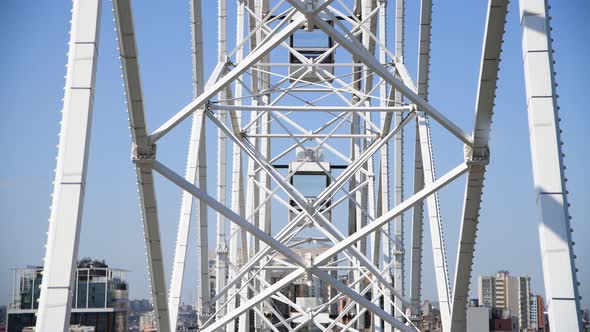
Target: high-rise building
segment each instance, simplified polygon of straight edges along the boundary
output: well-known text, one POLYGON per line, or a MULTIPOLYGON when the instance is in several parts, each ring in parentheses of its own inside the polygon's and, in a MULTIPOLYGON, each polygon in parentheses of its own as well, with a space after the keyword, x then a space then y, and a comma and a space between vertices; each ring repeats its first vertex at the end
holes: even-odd
POLYGON ((478 291, 479 303, 483 306, 490 307, 495 315, 500 318, 516 317, 518 320, 518 326, 519 330, 525 330, 530 327, 530 304, 531 300, 530 289, 530 277, 526 276, 511 276, 508 271, 500 271, 494 276, 480 276, 478 282, 478 291))
MULTIPOLYGON (((127 332, 128 294, 128 285, 125 270, 109 268, 103 261, 96 261, 85 258, 79 261, 75 276, 75 281, 72 304, 70 323, 87 327, 94 327, 96 332, 127 332)), ((7 323, 6 332, 21 332, 24 328, 34 326, 36 322, 36 314, 38 307, 43 268, 39 266, 32 266, 22 269, 14 269, 13 282, 13 290, 7 310, 7 323)))
POLYGON ((147 312, 153 310, 152 305, 148 299, 137 299, 133 300, 129 300, 129 311, 132 312, 140 313, 147 312))
POLYGON ((544 300, 542 296, 536 295, 532 295, 530 303, 530 327, 536 331, 543 331, 545 326, 544 311, 545 311, 544 304, 544 300))
POLYGON ((538 329, 539 328, 538 319, 538 300, 537 296, 531 296, 530 307, 530 327, 534 329, 538 329))

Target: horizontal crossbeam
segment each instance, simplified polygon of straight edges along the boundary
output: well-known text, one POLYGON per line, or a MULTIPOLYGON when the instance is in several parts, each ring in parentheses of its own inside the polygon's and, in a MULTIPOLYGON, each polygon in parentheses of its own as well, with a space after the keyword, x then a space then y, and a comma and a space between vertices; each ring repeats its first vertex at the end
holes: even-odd
POLYGON ((327 106, 265 106, 243 105, 222 105, 213 103, 208 106, 210 110, 229 111, 267 111, 290 112, 407 112, 412 110, 414 106, 408 105, 409 106, 389 107, 349 107, 327 106))

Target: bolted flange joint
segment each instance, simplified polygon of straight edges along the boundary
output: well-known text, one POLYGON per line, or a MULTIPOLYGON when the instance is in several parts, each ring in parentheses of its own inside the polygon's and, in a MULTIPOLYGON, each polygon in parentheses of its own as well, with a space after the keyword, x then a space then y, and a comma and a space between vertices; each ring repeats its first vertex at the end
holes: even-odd
POLYGON ((140 147, 134 143, 132 146, 132 151, 131 156, 132 162, 141 167, 143 166, 150 167, 155 160, 156 156, 156 144, 153 144, 140 147))
POLYGON ((489 164, 490 160, 490 152, 488 146, 482 147, 475 147, 473 148, 465 145, 464 150, 465 148, 465 161, 469 167, 478 166, 485 166, 489 164))

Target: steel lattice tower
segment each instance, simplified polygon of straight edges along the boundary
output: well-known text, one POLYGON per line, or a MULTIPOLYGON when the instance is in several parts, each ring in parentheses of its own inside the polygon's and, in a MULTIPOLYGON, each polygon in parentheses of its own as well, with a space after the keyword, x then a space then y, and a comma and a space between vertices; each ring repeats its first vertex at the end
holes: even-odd
MULTIPOLYGON (((395 18, 386 17, 387 0, 236 0, 236 49, 228 50, 227 0, 218 0, 218 36, 217 65, 209 78, 205 79, 201 0, 191 0, 194 100, 150 134, 145 119, 137 49, 130 0, 113 0, 133 148, 132 159, 136 168, 154 308, 160 332, 175 330, 181 296, 190 228, 195 223, 198 236, 198 308, 201 331, 295 331, 304 328, 326 331, 336 330, 415 331, 421 297, 423 226, 429 227, 437 291, 444 331, 465 331, 467 303, 485 171, 490 159, 489 140, 508 0, 489 0, 482 52, 474 124, 471 134, 455 124, 428 100, 432 1, 421 0, 417 74, 414 78, 404 63, 404 0, 394 0, 395 18), (154 171, 183 190, 171 282, 167 291, 160 239, 154 171), (437 192, 451 182, 467 177, 454 280, 450 278, 437 192), (192 123, 186 173, 183 177, 156 160, 156 142, 190 116, 192 123), (436 174, 429 122, 436 122, 456 138, 458 149, 464 149, 464 160, 446 174, 436 174), (215 293, 210 292, 209 241, 216 252, 215 293), (413 194, 404 198, 403 167, 411 164, 413 194), (207 170, 215 154, 216 190, 207 187, 207 170), (206 125, 218 128, 214 151, 208 151, 206 125), (216 237, 209 240, 208 208, 216 212, 216 237), (395 26, 395 44, 392 52, 387 45, 388 26, 395 26), (411 239, 404 239, 403 227, 411 228, 411 239), (411 140, 414 151, 403 151, 411 140), (407 211, 413 218, 402 218, 407 211)), ((581 330, 579 298, 572 248, 557 111, 547 0, 520 0, 525 75, 534 180, 537 192, 544 277, 551 329, 558 332, 581 330)), ((101 0, 74 0, 71 36, 58 160, 36 331, 67 331, 83 204, 94 91, 101 0)))

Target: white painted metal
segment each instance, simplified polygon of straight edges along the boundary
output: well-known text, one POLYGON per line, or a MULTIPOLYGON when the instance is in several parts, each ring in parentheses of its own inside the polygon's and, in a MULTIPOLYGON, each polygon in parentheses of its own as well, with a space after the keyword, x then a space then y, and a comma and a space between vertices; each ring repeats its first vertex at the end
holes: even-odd
MULTIPOLYGON (((232 202, 231 208, 242 217, 244 217, 245 206, 243 181, 244 181, 243 170, 243 162, 240 148, 232 144, 232 202)), ((230 229, 229 262, 237 267, 229 270, 228 276, 230 280, 237 278, 237 270, 240 266, 237 261, 247 262, 247 234, 237 225, 232 222, 230 229), (238 239, 242 240, 241 253, 239 247, 238 239)), ((240 45, 243 39, 244 19, 244 8, 245 4, 243 0, 237 0, 237 23, 236 44, 240 45)), ((228 292, 228 306, 227 310, 230 312, 234 311, 239 302, 238 293, 238 287, 232 286, 228 292)), ((243 90, 241 82, 238 80, 235 87, 235 102, 236 106, 242 106, 242 96, 243 90)), ((236 320, 231 320, 227 326, 227 330, 232 332, 236 330, 236 320)), ((239 64, 243 59, 243 49, 240 48, 236 53, 236 59, 239 64)), ((236 120, 241 127, 242 116, 241 111, 236 111, 236 120)), ((217 288, 217 293, 221 292, 222 288, 217 288)), ((241 316, 239 320, 245 320, 245 316, 241 316)), ((245 324, 239 326, 245 328, 245 324)))
POLYGON ((435 181, 427 185, 420 191, 407 199, 401 204, 395 207, 363 228, 331 248, 317 257, 315 261, 316 264, 324 263, 328 258, 344 250, 380 227, 400 214, 412 207, 413 205, 422 200, 449 183, 466 172, 468 167, 466 164, 461 164, 443 176, 440 177, 435 181))
MULTIPOLYGON (((247 197, 245 214, 249 220, 250 223, 257 225, 259 224, 259 215, 255 210, 258 203, 259 196, 258 193, 258 189, 255 182, 257 181, 255 170, 255 161, 250 157, 247 162, 247 178, 246 197, 247 197)), ((251 320, 249 312, 245 311, 240 317, 240 322, 239 331, 250 331, 250 322, 251 320)), ((247 244, 247 255, 251 262, 255 256, 254 247, 254 241, 250 235, 248 235, 247 244)), ((250 297, 248 288, 243 285, 242 286, 243 291, 241 297, 242 301, 247 301, 250 297)), ((250 144, 256 148, 258 148, 258 141, 255 137, 250 139, 250 144)), ((250 133, 256 133, 257 128, 252 126, 249 130, 250 133)), ((257 111, 251 112, 251 117, 254 118, 257 116, 257 111)), ((237 147, 242 151, 241 147, 237 147)))
MULTIPOLYGON (((211 312, 209 308, 210 304, 209 264, 208 225, 208 212, 207 206, 204 202, 200 202, 198 206, 197 251, 197 265, 199 269, 197 277, 197 306, 199 318, 199 322, 201 323, 208 318, 211 312)), ((197 158, 197 183, 203 190, 207 190, 207 160, 206 149, 199 147, 197 158)), ((199 145, 202 147, 206 146, 205 119, 202 110, 198 110, 196 115, 203 118, 199 123, 199 127, 197 133, 200 133, 199 145)))
MULTIPOLYGON (((246 152, 261 166, 276 180, 277 184, 287 191, 291 196, 291 198, 299 201, 297 204, 302 207, 307 205, 299 200, 301 199, 293 195, 297 192, 294 192, 284 183, 276 173, 272 172, 272 168, 269 168, 262 159, 258 157, 254 151, 248 149, 244 146, 244 151, 246 152)), ((386 283, 378 270, 369 262, 367 258, 352 247, 349 249, 354 256, 366 267, 373 273, 376 278, 384 284, 384 286, 388 287, 395 293, 396 293, 390 285, 386 283)), ((344 237, 328 223, 325 220, 320 223, 331 234, 336 237, 335 240, 343 241, 344 237)), ((382 146, 382 143, 371 146, 373 147, 363 154, 370 156, 382 146)), ((241 141, 232 135, 230 131, 226 128, 226 132, 238 145, 243 145, 241 141)), ((209 117, 221 128, 225 128, 225 126, 213 117, 209 117)), ((366 159, 361 158, 355 163, 362 166, 366 159)), ((397 130, 394 130, 389 134, 388 138, 396 134, 397 130)), ((320 194, 317 201, 322 201, 320 194)), ((322 279, 332 284, 329 280, 322 279)), ((309 211, 305 207, 304 212, 309 211)), ((354 174, 352 170, 349 174, 354 174)), ((380 311, 375 312, 380 314, 380 311)), ((370 304, 369 307, 373 308, 370 304)))
MULTIPOLYGON (((209 109, 214 110, 237 111, 251 111, 255 110, 259 111, 290 112, 356 112, 360 111, 367 112, 400 112, 409 111, 413 108, 410 106, 394 106, 390 107, 386 106, 374 107, 358 107, 336 106, 269 106, 241 105, 228 105, 210 104, 209 109)), ((387 98, 383 97, 381 98, 385 99, 387 98)))
MULTIPOLYGON (((269 175, 261 171, 260 178, 259 193, 260 197, 259 200, 261 205, 260 212, 260 228, 267 234, 272 235, 271 211, 271 195, 269 195, 271 188, 271 179, 269 175)), ((267 137, 261 137, 260 142, 260 154, 268 161, 271 157, 271 140, 270 136, 271 130, 271 113, 268 111, 262 111, 260 130, 261 135, 267 135, 267 137)), ((260 66, 261 71, 258 72, 261 91, 267 91, 270 87, 270 77, 269 66, 260 66)), ((257 17, 262 18, 268 12, 269 0, 256 0, 256 9, 257 17)), ((263 270, 260 274, 261 280, 256 284, 261 290, 266 285, 270 284, 271 278, 269 271, 263 270)), ((260 310, 263 314, 270 314, 272 306, 270 299, 267 299, 261 303, 260 310)), ((260 98, 262 105, 270 105, 270 93, 264 93, 260 98)), ((262 328, 269 329, 269 324, 260 321, 262 328)), ((268 53, 263 59, 264 62, 270 62, 270 57, 268 53)), ((268 264, 270 260, 263 257, 262 264, 268 264)), ((261 38, 265 38, 269 35, 261 31, 261 38)), ((260 249, 264 249, 265 245, 261 244, 260 249)), ((255 317, 260 317, 260 314, 255 317)))
POLYGON ((571 236, 571 229, 562 153, 556 90, 554 74, 550 20, 548 12, 549 5, 546 0, 520 1, 520 15, 522 30, 522 40, 529 126, 534 181, 537 199, 538 214, 540 219, 539 232, 547 307, 551 331, 582 331, 578 285, 571 236))
MULTIPOLYGON (((428 214, 435 271, 435 276, 437 288, 437 293, 443 328, 446 331, 450 326, 451 294, 449 281, 447 261, 444 242, 443 229, 440 213, 438 194, 435 193, 426 199, 428 214)), ((423 163, 424 183, 427 186, 436 180, 435 168, 432 149, 430 129, 427 116, 422 115, 418 115, 418 124, 421 149, 423 163)))
POLYGON ((96 63, 98 52, 98 38, 101 4, 101 0, 91 0, 85 1, 75 0, 73 3, 68 61, 58 152, 48 236, 44 261, 43 276, 36 325, 36 331, 68 331, 74 286, 74 276, 77 266, 77 258, 85 189, 92 117, 96 63))
MULTIPOLYGON (((443 329, 450 329, 450 318, 452 302, 444 242, 443 229, 438 199, 438 193, 435 193, 427 199, 427 204, 429 215, 429 222, 432 246, 438 297, 443 329)), ((419 112, 417 118, 418 133, 420 148, 423 172, 424 175, 423 180, 425 184, 430 183, 436 179, 435 168, 433 157, 429 120, 428 115, 419 112)), ((402 79, 407 86, 417 92, 417 87, 411 78, 405 66, 401 63, 397 63, 398 70, 402 79)))
MULTIPOLYGON (((343 285, 328 273, 321 270, 314 266, 308 266, 304 259, 283 244, 250 223, 213 198, 194 186, 159 162, 155 161, 149 164, 153 169, 196 197, 207 202, 208 206, 222 214, 233 222, 238 224, 254 236, 292 260, 301 267, 270 287, 242 305, 234 311, 212 324, 207 326, 203 331, 213 331, 227 324, 228 322, 265 299, 269 296, 297 278, 308 269, 313 273, 353 299, 379 316, 386 321, 402 331, 412 331, 404 325, 349 288, 343 285)), ((323 263, 333 255, 349 247, 355 242, 361 239, 393 218, 389 216, 390 212, 387 217, 378 222, 365 226, 361 231, 341 242, 344 246, 339 245, 334 247, 318 257, 316 264, 323 263), (351 243, 350 238, 354 238, 351 243)), ((422 198, 450 181, 464 172, 466 168, 462 165, 432 185, 426 188, 421 192, 422 198)), ((391 211, 399 210, 403 211, 409 208, 411 203, 409 203, 391 211)))
MULTIPOLYGON (((390 192, 389 188, 390 184, 389 177, 390 153, 389 155, 390 146, 389 142, 381 149, 379 163, 379 179, 376 211, 376 217, 379 217, 390 210, 390 192)), ((391 239, 391 223, 386 223, 383 228, 383 236, 378 230, 375 234, 375 241, 381 242, 381 248, 377 244, 375 250, 378 251, 381 249, 382 256, 382 268, 390 265, 392 261, 392 253, 393 245, 391 239)), ((386 50, 387 42, 386 9, 386 1, 379 1, 379 17, 378 28, 379 42, 383 46, 379 48, 379 60, 382 64, 387 62, 387 54, 386 50)), ((386 288, 383 294, 383 310, 393 316, 393 306, 391 305, 392 293, 386 288)), ((381 107, 387 106, 390 102, 387 101, 388 93, 386 84, 380 84, 379 89, 380 100, 379 101, 381 107)), ((386 128, 390 126, 392 117, 391 114, 381 113, 381 119, 382 133, 387 133, 386 128)), ((374 330, 378 332, 383 331, 391 332, 391 326, 383 323, 380 319, 375 318, 374 330), (385 325, 383 330, 382 325, 385 325)), ((385 268, 385 277, 388 282, 392 283, 392 274, 391 268, 385 268)), ((374 263, 378 264, 380 260, 374 258, 374 263)), ((372 292, 377 291, 376 286, 372 292)), ((402 306, 398 302, 397 306, 402 306)), ((378 252, 373 255, 377 256, 378 252)))
POLYGON ((202 106, 216 94, 240 75, 244 73, 249 67, 262 58, 275 47, 303 25, 306 18, 302 15, 297 15, 290 24, 278 33, 270 36, 262 45, 258 47, 246 57, 229 72, 226 74, 209 89, 208 89, 192 102, 180 111, 153 133, 150 137, 150 142, 155 142, 202 106))
MULTIPOLYGON (((431 23, 432 15, 432 0, 421 0, 420 13, 419 43, 418 60, 417 87, 417 91, 420 96, 428 101, 428 91, 430 52, 431 23)), ((411 246, 412 250, 411 261, 410 295, 412 305, 416 307, 420 305, 421 301, 422 264, 423 212, 423 204, 421 203, 415 206, 412 212, 412 222, 411 233, 412 239, 411 246)), ((417 193, 424 185, 424 173, 419 128, 416 122, 414 149, 414 176, 413 191, 417 193)), ((412 313, 415 317, 420 317, 420 312, 416 311, 412 313)))
POLYGON ((473 137, 474 146, 466 151, 466 160, 470 165, 466 183, 464 203, 457 257, 457 262, 455 266, 455 278, 453 291, 451 331, 463 331, 467 330, 466 314, 471 276, 480 206, 482 198, 483 184, 486 167, 489 161, 489 140, 500 59, 508 2, 507 0, 489 0, 487 20, 482 52, 473 137))
MULTIPOLYGON (((403 295, 405 291, 404 282, 405 261, 404 230, 404 214, 400 214, 394 221, 393 258, 395 262, 393 266, 393 283, 396 290, 403 295)), ((393 178, 394 190, 393 194, 394 202, 394 206, 401 204, 404 198, 404 132, 403 129, 394 137, 394 174, 393 178)), ((404 31, 405 27, 404 16, 405 0, 396 0, 395 21, 395 56, 400 63, 403 63, 404 55, 404 31)), ((395 89, 394 102, 398 105, 402 104, 403 100, 401 91, 395 89)), ((394 124, 401 123, 402 117, 401 113, 394 114, 394 124)), ((394 299, 395 303, 399 308, 401 305, 399 299, 394 299)), ((400 312, 395 312, 396 317, 401 318, 400 312)))
MULTIPOLYGON (((198 200, 197 278, 199 327, 202 331, 225 330, 297 331, 307 327, 321 331, 333 330, 414 331, 420 304, 423 202, 427 200, 438 293, 444 331, 463 331, 477 218, 485 168, 489 158, 487 146, 507 0, 491 0, 485 38, 473 138, 427 102, 432 0, 422 0, 417 85, 404 65, 404 0, 396 0, 395 31, 395 53, 387 49, 385 0, 356 0, 352 4, 331 0, 237 0, 237 48, 227 52, 227 1, 218 0, 218 63, 205 86, 203 72, 202 13, 200 0, 192 0, 194 100, 148 137, 144 118, 136 48, 129 0, 115 0, 115 9, 134 148, 133 157, 137 169, 154 306, 160 332, 176 329, 194 200, 198 200), (154 170, 184 190, 168 303, 166 299, 153 177, 154 170), (453 294, 450 288, 438 201, 438 191, 467 172, 468 178, 453 294), (183 178, 156 160, 154 143, 189 116, 193 115, 186 174, 183 178), (466 162, 437 179, 434 170, 429 121, 431 117, 466 145, 466 162), (404 200, 404 149, 403 128, 417 118, 414 163, 414 194, 404 200), (329 182, 312 200, 291 179, 312 169, 327 171, 329 182), (413 208, 412 228, 411 299, 404 298, 405 253, 403 214, 413 208), (317 44, 318 54, 311 55, 287 40, 294 33, 306 35, 302 29, 332 38, 329 48, 317 44), (209 269, 209 245, 207 211, 210 207, 217 215, 215 287, 215 293, 211 295, 209 269), (328 290, 323 304, 306 298, 295 301, 280 292, 304 281, 319 295, 320 281, 328 290), (328 155, 331 161, 290 161, 286 176, 279 170, 295 148, 328 155), (207 157, 216 154, 216 200, 207 191, 207 157), (348 234, 343 234, 341 221, 332 222, 335 209, 347 210, 348 234), (212 124, 218 131, 216 142, 206 144, 205 127, 212 124), (286 223, 280 230, 274 205, 287 212, 286 223), (227 198, 227 162, 231 162, 231 208, 227 198), (323 63, 347 51, 352 61, 323 63), (276 62, 275 54, 289 54, 290 63, 276 62), (396 151, 390 164, 388 151, 391 139, 396 151), (242 112, 251 114, 247 124, 242 126, 242 112), (325 246, 314 255, 307 246, 325 246), (392 209, 389 201, 392 188, 396 196, 392 209), (321 118, 321 124, 315 130, 307 128, 321 118), (335 309, 339 301, 347 301, 340 312, 335 309), (333 168, 332 159, 340 159, 341 167, 333 168), (393 189, 388 177, 393 164, 393 189), (227 158, 228 147, 232 149, 232 160, 227 158), (226 221, 232 222, 227 234, 226 221)), ((546 279, 551 311, 573 315, 571 326, 553 321, 561 330, 574 329, 578 306, 569 232, 569 226, 559 153, 551 73, 536 70, 541 67, 551 71, 546 13, 543 0, 523 10, 524 43, 533 158, 543 220, 541 236, 546 277, 557 263, 571 274, 546 279), (554 146, 556 160, 537 151, 539 144, 554 146), (546 227, 563 231, 561 239, 553 237, 546 227), (547 122, 554 135, 545 135, 547 122), (551 198, 561 203, 551 206, 551 198)), ((67 288, 59 294, 67 299, 56 310, 68 317, 67 288)), ((55 229, 51 228, 46 262, 55 263, 50 245, 55 229)), ((53 288, 42 294, 42 311, 53 288)), ((77 232, 71 233, 75 240, 65 242, 75 250, 77 232)), ((78 78, 70 66, 67 77, 78 78)), ((92 76, 96 51, 90 58, 92 76)), ((89 134, 89 125, 76 128, 89 134)), ((87 16, 98 19, 98 9, 87 16)), ((65 184, 59 181, 55 192, 65 184)), ((67 318, 60 323, 66 329, 67 318)))
MULTIPOLYGON (((367 182, 367 186, 363 186, 361 190, 357 191, 355 200, 356 206, 355 216, 356 218, 356 230, 360 229, 374 218, 374 212, 373 208, 374 204, 370 204, 370 198, 374 196, 374 180, 373 163, 372 158, 366 163, 362 167, 363 172, 358 172, 355 176, 357 183, 367 182), (366 206, 371 206, 371 209, 367 211, 366 206)), ((361 37, 363 47, 367 49, 369 53, 374 54, 374 42, 371 42, 370 34, 376 30, 371 31, 376 21, 372 16, 374 1, 368 0, 362 0, 361 3, 362 32, 361 37)), ((358 126, 356 127, 359 134, 369 132, 369 121, 370 114, 365 112, 360 112, 353 116, 353 121, 357 121, 358 126)), ((361 313, 363 308, 358 303, 356 310, 358 320, 354 323, 357 329, 362 330, 371 324, 371 321, 366 321, 365 315, 361 313)), ((364 83, 363 89, 367 95, 373 84, 373 76, 369 75, 370 69, 365 66, 366 74, 362 81, 357 82, 359 86, 364 83)), ((359 155, 361 150, 370 144, 368 138, 360 138, 354 139, 350 142, 355 144, 355 155, 359 155)), ((368 249, 367 239, 358 242, 358 247, 362 255, 369 256, 367 251, 368 249)), ((362 280, 355 291, 358 293, 367 286, 366 280, 362 280)), ((376 292, 370 296, 373 303, 377 303, 379 298, 376 292)), ((363 104, 364 107, 370 107, 372 100, 368 98, 363 104)), ((359 269, 355 276, 355 280, 360 278, 359 269)), ((375 261, 375 257, 373 257, 371 264, 378 266, 375 261)), ((375 318, 380 321, 379 316, 374 315, 375 318)), ((373 242, 376 235, 372 234, 373 242)), ((353 96, 353 100, 358 97, 353 96)))
MULTIPOLYGON (((307 18, 337 41, 343 47, 353 54, 379 76, 401 92, 407 98, 418 105, 418 107, 428 114, 458 138, 471 147, 471 137, 451 121, 449 120, 421 97, 399 80, 394 77, 384 66, 380 65, 377 59, 365 49, 359 45, 350 33, 343 34, 324 21, 317 18, 313 15, 308 15, 307 18)), ((303 4, 297 0, 286 0, 299 10, 305 12, 303 4)), ((329 18, 339 23, 332 13, 324 12, 329 18)))
MULTIPOLYGON (((216 275, 215 277, 216 289, 221 289, 225 286, 228 273, 228 249, 226 235, 226 221, 224 216, 217 214, 216 247, 216 275)), ((217 147, 217 198, 221 204, 227 205, 227 137, 223 131, 218 130, 217 147)), ((218 14, 217 18, 218 28, 218 63, 226 62, 227 52, 227 0, 218 0, 218 14)), ((217 312, 216 317, 218 319, 224 316, 226 312, 224 305, 227 299, 223 294, 215 304, 217 308, 221 308, 217 312)), ((227 96, 227 89, 222 89, 218 95, 219 100, 225 100, 227 96)), ((227 112, 223 111, 220 114, 220 121, 227 123, 227 112)))
MULTIPOLYGON (((214 117, 208 114, 210 119, 220 128, 224 129, 227 135, 247 153, 263 170, 269 174, 276 184, 289 194, 291 199, 295 201, 302 210, 302 214, 305 214, 316 223, 323 227, 322 231, 327 235, 331 237, 333 241, 344 241, 344 236, 321 214, 312 215, 309 208, 319 208, 318 204, 326 199, 330 192, 336 190, 351 176, 366 163, 369 158, 374 154, 392 137, 406 124, 413 118, 411 114, 394 130, 384 137, 379 141, 375 142, 367 149, 360 156, 344 173, 340 175, 339 179, 327 188, 319 195, 314 203, 310 205, 306 203, 302 195, 284 180, 265 159, 261 157, 259 152, 254 150, 247 146, 245 141, 236 137, 227 127, 214 117)), ((398 296, 401 297, 385 280, 376 267, 372 265, 368 258, 360 252, 354 247, 350 247, 349 252, 381 282, 398 296)))
POLYGON ((146 122, 143 107, 143 98, 140 79, 137 49, 136 45, 133 21, 131 13, 131 5, 129 0, 114 0, 113 2, 120 54, 125 85, 129 117, 133 146, 132 157, 136 168, 140 202, 142 210, 146 250, 153 305, 158 331, 170 331, 169 315, 167 303, 162 251, 160 241, 160 235, 156 200, 154 184, 153 173, 149 165, 155 157, 156 147, 149 142, 146 122))
MULTIPOLYGON (((183 191, 180 213, 172 272, 169 297, 168 302, 171 330, 175 330, 177 324, 178 312, 181 300, 190 226, 192 218, 194 199, 189 193, 183 191)), ((202 111, 198 111, 193 117, 191 129, 185 178, 190 182, 199 185, 204 169, 199 167, 204 161, 198 159, 204 155, 201 151, 205 150, 204 131, 204 115, 202 111)), ((201 0, 191 0, 191 19, 193 67, 193 98, 202 93, 204 84, 203 63, 203 52, 201 6, 201 0)), ((199 208, 199 225, 203 222, 203 218, 207 218, 206 211, 206 206, 201 204, 199 208)), ((202 234, 199 226, 198 233, 202 234)))

